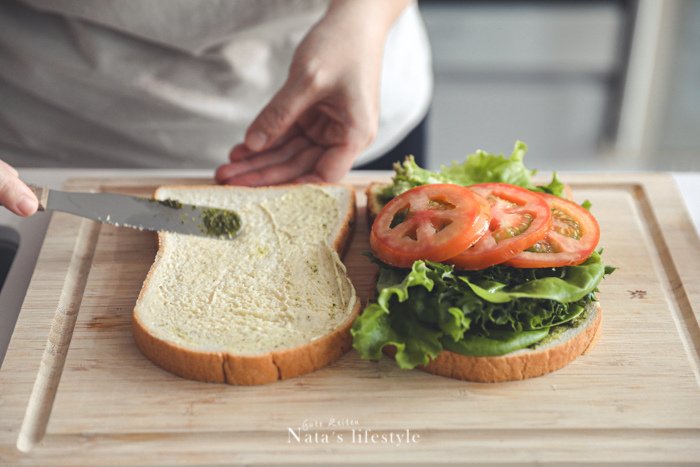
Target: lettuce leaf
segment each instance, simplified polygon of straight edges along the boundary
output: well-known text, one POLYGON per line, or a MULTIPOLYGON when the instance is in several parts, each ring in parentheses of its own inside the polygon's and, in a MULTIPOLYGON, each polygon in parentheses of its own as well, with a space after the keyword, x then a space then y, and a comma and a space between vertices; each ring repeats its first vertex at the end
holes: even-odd
POLYGON ((551 194, 557 196, 562 197, 564 194, 565 185, 558 178, 556 173, 553 173, 552 179, 550 183, 546 185, 540 185, 530 189, 534 191, 542 192, 551 194))
POLYGON ((465 163, 454 163, 450 166, 441 168, 440 175, 449 179, 454 183, 466 185, 489 182, 502 182, 529 188, 534 186, 531 181, 531 177, 536 172, 526 168, 523 162, 524 157, 527 151, 527 145, 518 140, 510 157, 506 158, 502 155, 491 154, 479 149, 473 154, 469 155, 465 163))
MULTIPOLYGON (((548 268, 552 270, 561 270, 561 277, 546 277, 534 279, 512 285, 492 280, 470 280, 468 276, 458 278, 467 283, 474 293, 484 300, 494 303, 502 303, 509 302, 518 298, 528 298, 549 299, 564 303, 570 303, 580 300, 593 291, 604 275, 605 269, 599 253, 595 252, 581 265, 562 268, 548 268)), ((482 276, 476 273, 477 277, 482 276)))
POLYGON ((424 169, 418 166, 412 156, 408 156, 403 162, 398 162, 394 164, 395 175, 392 184, 385 189, 381 196, 386 201, 414 187, 427 184, 444 183, 451 183, 466 186, 479 183, 496 182, 508 183, 536 191, 540 191, 562 196, 564 188, 564 184, 560 182, 555 173, 552 180, 548 185, 540 186, 534 185, 531 178, 537 171, 526 168, 523 161, 527 150, 527 145, 521 141, 516 141, 512 154, 508 157, 498 154, 492 154, 482 150, 478 150, 474 153, 467 156, 466 160, 461 163, 454 162, 449 166, 443 166, 437 172, 424 169))
POLYGON ((447 350, 465 355, 480 356, 497 356, 512 352, 535 344, 545 338, 549 333, 549 328, 545 328, 537 330, 516 332, 514 331, 506 331, 498 333, 492 333, 491 337, 486 337, 478 335, 470 336, 458 341, 454 341, 448 338, 443 340, 443 347, 447 350))
POLYGON ((551 327, 560 325, 577 318, 594 298, 594 292, 607 271, 598 253, 594 253, 585 263, 573 267, 538 269, 521 269, 504 266, 496 266, 480 271, 455 271, 452 266, 428 261, 416 261, 410 270, 400 269, 385 265, 380 266, 377 301, 368 306, 352 327, 353 345, 363 359, 378 360, 384 347, 393 346, 396 350, 395 358, 400 368, 413 368, 418 365, 425 365, 445 348, 470 355, 500 355, 535 344, 547 335, 551 327))

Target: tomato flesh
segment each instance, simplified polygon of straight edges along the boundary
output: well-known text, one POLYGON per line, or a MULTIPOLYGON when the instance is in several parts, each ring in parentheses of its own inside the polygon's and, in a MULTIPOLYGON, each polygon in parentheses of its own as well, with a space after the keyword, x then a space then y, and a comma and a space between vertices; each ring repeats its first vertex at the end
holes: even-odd
POLYGON ((491 218, 488 231, 471 247, 446 261, 459 269, 476 270, 505 262, 536 243, 544 239, 551 225, 552 217, 548 205, 540 195, 520 187, 501 183, 485 183, 470 186, 469 188, 487 200, 490 206, 491 218))
POLYGON ((490 218, 490 211, 485 201, 472 191, 465 187, 449 184, 435 184, 416 187, 394 198, 382 209, 373 223, 370 235, 370 245, 374 254, 385 263, 398 267, 410 267, 415 260, 422 259, 433 261, 443 261, 470 247, 487 231, 490 218))
POLYGON ((547 194, 541 194, 549 206, 552 213, 552 225, 545 238, 511 259, 505 264, 521 268, 534 268, 557 267, 581 264, 588 258, 598 244, 600 236, 600 230, 597 220, 588 210, 571 201, 547 194))

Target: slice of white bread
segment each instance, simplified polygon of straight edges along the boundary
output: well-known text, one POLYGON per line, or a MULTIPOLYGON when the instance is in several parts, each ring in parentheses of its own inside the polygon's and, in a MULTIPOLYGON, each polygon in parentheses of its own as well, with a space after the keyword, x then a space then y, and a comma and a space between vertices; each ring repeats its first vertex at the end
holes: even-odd
POLYGON ((188 379, 244 385, 264 384, 314 371, 336 360, 351 348, 350 328, 359 311, 360 304, 339 255, 350 241, 355 212, 354 188, 345 185, 324 184, 320 185, 292 185, 258 188, 215 186, 183 186, 161 187, 155 193, 155 199, 174 199, 182 202, 236 210, 243 221, 240 233, 234 240, 220 240, 169 233, 159 234, 159 249, 139 296, 133 314, 133 331, 138 348, 152 361, 168 371, 188 379))
POLYGON ((597 302, 592 302, 586 311, 585 318, 575 327, 561 326, 556 334, 548 337, 542 343, 530 348, 523 349, 501 356, 479 357, 463 355, 449 351, 443 351, 427 365, 419 368, 425 371, 439 375, 467 381, 482 382, 500 382, 520 380, 544 375, 562 368, 587 351, 595 344, 599 335, 602 321, 602 310, 597 302))

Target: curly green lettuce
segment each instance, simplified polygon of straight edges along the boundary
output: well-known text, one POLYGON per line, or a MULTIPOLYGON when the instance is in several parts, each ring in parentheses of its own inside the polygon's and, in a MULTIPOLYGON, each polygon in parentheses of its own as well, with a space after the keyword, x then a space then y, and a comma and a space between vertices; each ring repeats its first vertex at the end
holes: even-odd
POLYGON ((461 163, 454 162, 449 166, 444 166, 438 171, 432 171, 419 167, 412 156, 408 156, 403 162, 398 162, 394 164, 395 175, 392 182, 382 194, 382 198, 386 201, 414 187, 427 184, 448 183, 466 186, 479 183, 498 182, 516 185, 535 191, 547 192, 559 196, 563 194, 564 186, 554 173, 551 183, 544 185, 535 185, 531 180, 537 171, 526 168, 523 162, 528 147, 523 141, 516 141, 512 155, 507 158, 502 155, 489 153, 480 149, 467 156, 466 160, 461 163))
POLYGON ((595 292, 602 278, 613 270, 603 265, 600 254, 596 252, 582 265, 557 268, 522 269, 505 266, 496 266, 480 271, 455 271, 452 266, 428 261, 415 261, 410 271, 381 265, 377 286, 378 296, 376 303, 369 304, 352 326, 353 346, 363 359, 378 360, 384 347, 392 346, 396 348, 395 360, 401 368, 409 369, 419 365, 425 365, 445 349, 467 355, 482 356, 501 355, 536 344, 547 336, 551 328, 570 322, 582 314, 590 302, 595 300, 595 292))

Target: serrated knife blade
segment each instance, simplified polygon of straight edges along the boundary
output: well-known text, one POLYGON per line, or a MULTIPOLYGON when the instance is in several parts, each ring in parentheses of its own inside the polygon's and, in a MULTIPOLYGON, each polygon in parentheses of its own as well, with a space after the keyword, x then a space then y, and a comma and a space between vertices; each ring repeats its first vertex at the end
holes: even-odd
POLYGON ((224 239, 232 239, 239 233, 241 225, 240 217, 233 211, 210 207, 188 204, 173 200, 159 200, 105 192, 67 192, 29 185, 39 200, 39 210, 65 212, 120 227, 126 227, 142 230, 168 232, 224 239))

